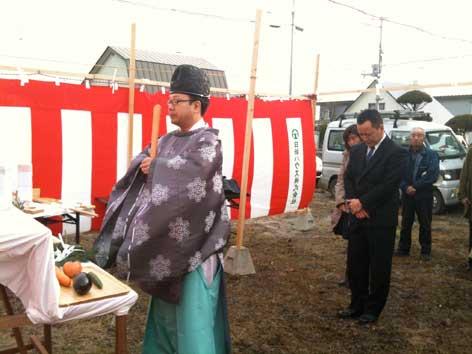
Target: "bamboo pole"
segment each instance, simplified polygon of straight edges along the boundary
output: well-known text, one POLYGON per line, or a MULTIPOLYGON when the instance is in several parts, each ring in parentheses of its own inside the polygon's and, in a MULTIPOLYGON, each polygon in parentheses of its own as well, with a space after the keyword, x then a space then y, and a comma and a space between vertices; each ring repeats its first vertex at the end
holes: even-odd
POLYGON ((247 195, 247 186, 249 162, 251 148, 252 126, 252 121, 254 114, 254 108, 255 92, 257 67, 260 32, 262 11, 259 8, 256 12, 256 23, 254 37, 252 61, 250 78, 250 82, 246 125, 243 158, 242 175, 238 225, 237 234, 237 246, 239 250, 243 243, 243 238, 245 222, 246 203, 247 195))
POLYGON ((312 100, 313 114, 313 124, 315 127, 316 119, 316 107, 318 90, 319 74, 320 54, 317 54, 316 58, 315 67, 314 89, 313 93, 314 93, 312 100))
POLYGON ((158 104, 156 104, 153 109, 152 129, 151 140, 150 156, 153 160, 157 155, 157 141, 158 137, 160 120, 161 106, 158 104))
POLYGON ((135 64, 136 50, 135 46, 136 38, 136 24, 132 22, 131 29, 131 44, 130 51, 129 74, 129 107, 128 130, 128 143, 127 158, 128 166, 130 165, 133 155, 133 131, 134 123, 133 119, 134 115, 134 107, 135 85, 135 80, 136 68, 135 64))

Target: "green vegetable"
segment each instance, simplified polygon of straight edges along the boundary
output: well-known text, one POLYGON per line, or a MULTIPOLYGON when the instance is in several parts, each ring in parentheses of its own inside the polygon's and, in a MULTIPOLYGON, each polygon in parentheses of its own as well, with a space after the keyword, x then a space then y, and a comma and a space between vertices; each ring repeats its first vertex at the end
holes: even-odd
POLYGON ((97 288, 101 289, 103 288, 103 284, 99 277, 94 273, 92 272, 88 272, 87 275, 89 279, 97 288))

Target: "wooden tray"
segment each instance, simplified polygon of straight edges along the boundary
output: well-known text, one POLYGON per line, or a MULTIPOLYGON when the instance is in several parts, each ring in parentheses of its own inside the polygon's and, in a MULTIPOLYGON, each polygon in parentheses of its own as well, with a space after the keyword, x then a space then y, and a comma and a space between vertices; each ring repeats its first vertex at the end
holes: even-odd
POLYGON ((48 204, 53 203, 60 203, 61 201, 59 199, 43 197, 35 197, 34 196, 33 201, 39 203, 44 203, 48 204))
POLYGON ((44 209, 33 207, 25 207, 23 210, 24 213, 31 214, 37 214, 45 211, 44 210, 44 209))
POLYGON ((103 289, 98 289, 94 284, 88 293, 84 295, 78 295, 74 290, 72 286, 67 288, 67 287, 60 286, 60 290, 59 307, 65 307, 95 301, 127 294, 131 289, 130 287, 120 281, 104 270, 92 263, 82 263, 83 270, 81 271, 87 272, 91 271, 99 277, 103 284, 103 289))

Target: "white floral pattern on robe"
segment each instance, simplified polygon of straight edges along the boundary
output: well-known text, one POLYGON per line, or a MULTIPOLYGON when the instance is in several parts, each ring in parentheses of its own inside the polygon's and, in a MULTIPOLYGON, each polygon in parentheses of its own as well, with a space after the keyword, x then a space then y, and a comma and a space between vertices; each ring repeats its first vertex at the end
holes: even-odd
POLYGON ((202 262, 202 255, 200 251, 197 251, 194 256, 190 258, 188 262, 189 266, 188 271, 191 272, 197 269, 197 268, 202 262))
POLYGON ((189 221, 185 220, 181 217, 177 217, 174 221, 169 224, 169 237, 175 239, 179 242, 183 241, 184 239, 189 237, 190 233, 190 225, 189 221))
POLYGON ((170 271, 171 261, 163 256, 162 255, 158 255, 158 256, 152 259, 151 260, 149 264, 150 268, 150 275, 157 280, 161 280, 170 275, 170 271))
POLYGON ((188 193, 188 198, 197 202, 200 202, 206 195, 206 181, 202 180, 199 176, 192 181, 192 182, 187 185, 188 193))
POLYGON ((151 199, 153 204, 157 206, 160 205, 165 202, 169 199, 169 187, 161 185, 162 184, 157 184, 153 186, 152 190, 151 199))
POLYGON ((228 208, 224 202, 221 208, 221 220, 226 222, 230 220, 230 219, 227 208, 228 208))
POLYGON ((139 246, 140 245, 147 241, 150 237, 149 232, 149 225, 143 222, 139 221, 136 224, 134 228, 133 240, 134 244, 139 246))
POLYGON ((214 145, 207 145, 209 146, 205 146, 199 149, 202 158, 207 161, 212 162, 216 155, 216 150, 214 145))
POLYGON ((181 155, 178 155, 168 161, 167 163, 167 167, 172 168, 176 170, 179 170, 181 167, 183 165, 188 161, 179 156, 181 155))
POLYGON ((211 210, 205 219, 205 227, 204 229, 206 233, 209 233, 214 222, 216 215, 216 213, 215 212, 211 210))
POLYGON ((213 187, 213 191, 220 194, 221 192, 222 194, 223 186, 223 182, 222 175, 218 173, 217 172, 213 178, 212 177, 213 187))

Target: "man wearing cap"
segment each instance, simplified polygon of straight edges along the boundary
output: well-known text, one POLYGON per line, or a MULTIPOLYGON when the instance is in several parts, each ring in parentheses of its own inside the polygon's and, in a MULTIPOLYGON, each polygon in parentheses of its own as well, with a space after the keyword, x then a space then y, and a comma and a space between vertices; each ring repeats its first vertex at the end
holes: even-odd
POLYGON ((203 71, 191 65, 180 65, 174 72, 171 80, 168 110, 172 123, 181 128, 160 138, 157 157, 151 160, 148 147, 133 160, 126 174, 115 186, 110 197, 100 235, 94 246, 97 263, 102 267, 112 266, 116 262, 118 272, 137 283, 143 290, 151 295, 151 299, 143 344, 143 353, 216 354, 230 352, 230 345, 221 254, 229 235, 229 220, 224 200, 222 177, 222 152, 217 130, 207 127, 202 118, 209 104, 209 86, 207 77, 203 71))

